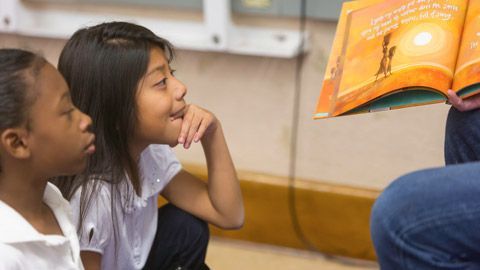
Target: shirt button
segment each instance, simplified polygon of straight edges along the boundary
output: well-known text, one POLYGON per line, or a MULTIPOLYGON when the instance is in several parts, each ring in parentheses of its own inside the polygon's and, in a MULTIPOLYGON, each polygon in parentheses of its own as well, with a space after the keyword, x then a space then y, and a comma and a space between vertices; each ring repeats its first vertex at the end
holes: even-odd
POLYGON ((156 182, 160 182, 160 179, 156 179, 156 182))

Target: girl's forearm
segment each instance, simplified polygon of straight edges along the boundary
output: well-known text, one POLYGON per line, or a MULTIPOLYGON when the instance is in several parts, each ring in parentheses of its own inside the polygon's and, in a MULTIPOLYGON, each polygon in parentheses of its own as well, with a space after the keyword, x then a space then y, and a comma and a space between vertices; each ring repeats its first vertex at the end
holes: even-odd
POLYGON ((202 139, 202 144, 206 157, 208 172, 208 193, 213 206, 221 216, 223 221, 221 225, 225 228, 238 228, 242 226, 244 221, 244 214, 243 201, 240 187, 233 162, 228 149, 221 125, 219 122, 217 128, 202 139))

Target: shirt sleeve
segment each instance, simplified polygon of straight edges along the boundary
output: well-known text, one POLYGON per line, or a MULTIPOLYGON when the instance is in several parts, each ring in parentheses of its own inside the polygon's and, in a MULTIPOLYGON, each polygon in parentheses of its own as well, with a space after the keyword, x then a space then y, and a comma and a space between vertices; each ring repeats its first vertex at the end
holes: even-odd
MULTIPOLYGON (((103 254, 113 236, 111 201, 110 191, 108 186, 100 184, 95 194, 93 194, 90 204, 83 219, 82 227, 79 230, 78 236, 79 238, 80 250, 85 251, 91 251, 103 254)), ((78 228, 80 216, 80 201, 81 189, 79 188, 70 201, 72 208, 74 225, 78 228)))

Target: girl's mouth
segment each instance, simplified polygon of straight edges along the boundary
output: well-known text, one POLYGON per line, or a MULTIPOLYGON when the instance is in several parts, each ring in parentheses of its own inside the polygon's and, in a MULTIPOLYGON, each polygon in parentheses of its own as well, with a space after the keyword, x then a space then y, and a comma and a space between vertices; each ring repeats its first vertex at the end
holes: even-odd
POLYGON ((95 142, 95 135, 92 134, 92 136, 89 142, 85 148, 84 149, 84 153, 88 154, 89 155, 93 154, 94 153, 96 148, 95 147, 94 140, 95 142))
POLYGON ((93 154, 95 152, 95 148, 96 149, 94 144, 89 145, 86 149, 85 152, 85 153, 89 155, 93 154))
POLYGON ((183 118, 185 111, 185 107, 182 107, 182 108, 174 113, 170 116, 172 121, 177 119, 179 118, 183 118))

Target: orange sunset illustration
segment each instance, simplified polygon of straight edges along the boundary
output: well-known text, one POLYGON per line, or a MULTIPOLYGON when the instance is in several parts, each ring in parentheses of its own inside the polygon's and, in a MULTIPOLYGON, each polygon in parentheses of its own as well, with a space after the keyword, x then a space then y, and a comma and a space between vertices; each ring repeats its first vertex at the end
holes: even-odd
POLYGON ((350 13, 347 28, 346 36, 343 40, 343 50, 336 50, 341 55, 333 56, 343 60, 340 64, 329 62, 328 68, 336 71, 326 75, 321 95, 329 95, 327 99, 321 97, 317 107, 317 112, 328 112, 328 115, 339 115, 366 104, 388 94, 415 88, 444 94, 451 87, 460 40, 465 9, 454 12, 448 21, 425 15, 425 10, 413 9, 403 17, 398 14, 396 20, 390 19, 394 16, 387 17, 383 20, 373 20, 385 14, 392 14, 406 1, 389 1, 356 11, 350 13), (335 106, 330 105, 335 101, 335 106))

